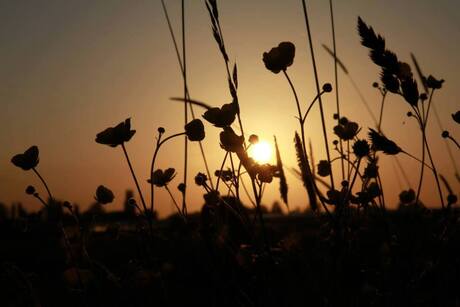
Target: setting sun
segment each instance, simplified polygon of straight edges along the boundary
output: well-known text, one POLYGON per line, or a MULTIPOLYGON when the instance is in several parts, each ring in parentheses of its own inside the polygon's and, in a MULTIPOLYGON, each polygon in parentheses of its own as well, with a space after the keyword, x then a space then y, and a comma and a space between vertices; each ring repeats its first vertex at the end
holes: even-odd
POLYGON ((250 156, 258 162, 261 163, 266 163, 270 161, 272 157, 272 146, 266 141, 260 141, 250 147, 249 152, 250 156))

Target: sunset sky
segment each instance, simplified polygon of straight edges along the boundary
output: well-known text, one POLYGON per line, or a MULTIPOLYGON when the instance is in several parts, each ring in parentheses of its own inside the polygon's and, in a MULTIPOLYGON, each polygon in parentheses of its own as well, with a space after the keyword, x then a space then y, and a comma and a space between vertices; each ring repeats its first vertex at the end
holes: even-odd
MULTIPOLYGON (((57 198, 80 204, 84 209, 92 202, 97 186, 102 184, 112 189, 116 197, 112 208, 121 208, 126 188, 135 189, 121 147, 113 148, 94 142, 97 133, 130 117, 133 127, 137 132, 127 147, 147 199, 149 198, 148 174, 157 128, 163 126, 167 135, 183 131, 183 105, 168 98, 183 95, 182 80, 160 1, 84 0, 42 0, 38 1, 0 0, 0 122, 0 202, 22 201, 30 209, 38 208, 40 203, 24 194, 25 187, 32 183, 42 195, 46 193, 33 173, 20 170, 10 163, 11 157, 35 144, 40 150, 39 168, 57 198)), ((315 95, 314 79, 306 37, 301 1, 287 0, 218 0, 225 41, 231 62, 238 64, 240 105, 245 132, 271 142, 276 134, 286 167, 297 167, 292 137, 298 128, 295 103, 288 84, 281 74, 274 74, 263 67, 262 54, 283 41, 292 41, 297 47, 293 65, 288 70, 305 109, 315 95)), ((460 68, 460 5, 458 1, 433 0, 351 0, 334 2, 338 53, 377 116, 381 95, 370 85, 379 79, 379 68, 370 61, 367 49, 361 46, 356 26, 358 16, 386 38, 387 47, 398 55, 399 59, 410 63, 410 51, 415 54, 424 73, 446 80, 442 89, 434 95, 434 103, 445 128, 460 139, 460 129, 449 116, 459 110, 460 68)), ((187 68, 191 97, 215 106, 230 102, 224 64, 211 33, 209 17, 203 1, 186 1, 187 68)), ((421 136, 415 121, 406 117, 409 105, 400 97, 391 94, 386 102, 382 129, 406 151, 421 157, 421 136)), ((320 44, 332 45, 328 0, 307 1, 321 83, 334 82, 333 61, 320 44)), ((362 125, 362 139, 373 124, 349 78, 339 73, 342 114, 362 125)), ((458 193, 460 189, 438 127, 432 116, 428 134, 437 165, 458 193)), ((168 143, 160 154, 157 166, 161 168, 174 167, 179 173, 170 185, 180 200, 176 187, 182 177, 183 141, 178 139, 168 143)), ((392 157, 381 156, 386 203, 395 208, 399 192, 409 187, 395 173, 392 157)), ((190 144, 189 194, 188 201, 191 210, 200 209, 203 202, 201 190, 193 183, 194 174, 204 170, 197 143, 190 144)), ((319 112, 316 106, 306 122, 307 138, 312 140, 316 162, 325 158, 319 112)), ((217 128, 205 122, 206 138, 203 142, 212 171, 218 168, 225 153, 219 146, 217 128)), ((290 208, 307 208, 306 193, 300 181, 288 172, 290 208)), ((440 206, 432 175, 428 170, 421 200, 430 206, 440 206)), ((336 96, 331 92, 324 99, 330 143, 334 139, 332 131, 336 96)), ((416 189, 420 166, 409 158, 401 157, 401 161, 409 175, 412 188, 416 189)), ((176 33, 180 37, 180 1, 166 1, 176 33)), ((166 191, 160 190, 158 194, 158 209, 162 217, 174 211, 166 191)), ((263 202, 268 205, 279 199, 277 179, 266 190, 263 202)), ((459 160, 459 151, 451 145, 455 159, 459 160)), ((195 109, 201 116, 203 109, 195 109)))

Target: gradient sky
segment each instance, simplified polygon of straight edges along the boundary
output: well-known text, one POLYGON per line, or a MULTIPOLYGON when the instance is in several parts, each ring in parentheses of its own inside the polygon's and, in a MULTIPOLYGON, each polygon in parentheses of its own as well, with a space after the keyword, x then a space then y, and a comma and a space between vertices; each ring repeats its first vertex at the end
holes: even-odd
MULTIPOLYGON (((130 117, 137 132, 127 147, 148 199, 148 186, 146 182, 157 127, 163 126, 169 134, 183 130, 183 104, 169 101, 169 97, 182 95, 182 82, 173 47, 159 1, 95 0, 50 0, 44 1, 0 0, 0 120, 3 125, 0 131, 0 200, 4 202, 21 201, 29 208, 38 208, 39 204, 24 193, 25 186, 33 183, 44 196, 44 191, 32 173, 20 170, 10 163, 11 157, 34 144, 40 147, 40 168, 56 197, 78 203, 84 208, 92 201, 96 187, 101 183, 109 187, 117 194, 114 208, 121 208, 125 188, 135 188, 121 149, 96 144, 94 140, 97 133, 130 117)), ((294 63, 288 71, 305 106, 316 95, 300 0, 234 0, 219 1, 221 21, 230 59, 238 63, 240 103, 246 134, 254 133, 270 142, 276 134, 285 165, 292 167, 296 165, 292 139, 297 126, 294 100, 285 79, 266 70, 262 61, 262 53, 284 41, 292 41, 297 47, 294 63)), ((443 89, 435 95, 435 103, 446 128, 459 138, 460 132, 449 116, 459 109, 458 91, 460 87, 460 6, 458 1, 440 0, 375 1, 365 0, 335 1, 336 30, 339 55, 376 113, 379 107, 379 94, 370 85, 378 79, 379 69, 368 59, 368 50, 360 45, 355 25, 358 15, 386 38, 388 48, 397 53, 401 60, 410 62, 409 52, 415 53, 424 72, 446 80, 443 89)), ((215 106, 230 102, 223 63, 211 33, 209 19, 203 1, 187 1, 186 7, 188 75, 191 97, 215 106)), ((420 156, 420 135, 415 122, 406 117, 407 105, 401 98, 391 95, 386 102, 383 127, 387 135, 408 152, 420 156)), ((317 0, 308 2, 321 83, 333 81, 333 61, 320 46, 321 42, 332 45, 328 1, 317 0)), ((349 79, 340 73, 340 91, 343 115, 363 125, 362 137, 372 123, 349 79)), ((382 157, 383 183, 388 204, 396 204, 399 191, 408 186, 397 179, 391 157, 382 157)), ((453 183, 453 168, 445 153, 445 147, 436 124, 433 120, 429 128, 429 135, 439 169, 453 183)), ((177 140, 168 144, 160 154, 158 167, 174 167, 180 172, 170 186, 175 187, 182 176, 182 141, 177 140)), ((307 136, 313 143, 316 161, 325 158, 318 108, 314 108, 306 125, 307 136)), ((224 155, 218 144, 218 130, 206 123, 207 138, 204 143, 212 170, 218 168, 224 155)), ((299 180, 288 174, 290 207, 306 208, 306 194, 299 180)), ((427 172, 422 200, 429 205, 439 205, 431 174, 427 172)), ((204 170, 197 144, 191 144, 190 175, 204 170)), ((411 187, 416 188, 419 169, 417 163, 403 156, 401 160, 410 176, 411 187)), ((198 188, 190 181, 189 204, 192 210, 201 208, 202 200, 198 188)), ((179 36, 180 1, 166 1, 176 30, 179 36)), ((332 92, 324 100, 329 132, 332 128, 335 100, 332 92)), ((174 210, 165 191, 159 191, 158 209, 163 216, 174 210)), ((279 198, 277 180, 266 189, 264 203, 270 204, 279 198)), ((452 147, 456 160, 459 153, 452 147)))

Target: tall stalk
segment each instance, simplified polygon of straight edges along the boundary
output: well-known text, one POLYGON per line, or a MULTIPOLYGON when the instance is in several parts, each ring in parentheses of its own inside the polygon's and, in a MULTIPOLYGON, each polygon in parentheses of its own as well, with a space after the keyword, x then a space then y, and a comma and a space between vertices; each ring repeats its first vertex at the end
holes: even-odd
MULTIPOLYGON (((314 52, 313 44, 309 22, 306 4, 304 0, 302 0, 303 10, 306 27, 307 31, 308 41, 310 48, 310 52, 314 73, 315 79, 315 83, 319 101, 321 120, 324 140, 328 163, 331 164, 330 152, 329 147, 326 128, 325 119, 322 101, 320 94, 319 96, 320 91, 319 80, 315 57, 314 52)), ((334 191, 335 188, 333 174, 331 170, 330 175, 331 186, 334 191)))
MULTIPOLYGON (((333 10, 333 5, 332 0, 329 0, 330 14, 332 34, 333 49, 334 69, 334 83, 336 102, 337 124, 339 124, 341 116, 340 109, 339 94, 338 73, 338 69, 337 52, 336 45, 335 26, 333 10)), ((345 159, 341 158, 341 162, 342 180, 346 179, 345 178, 345 171, 344 160, 345 159)), ((341 137, 339 139, 339 147, 341 152, 343 152, 343 146, 341 137)))

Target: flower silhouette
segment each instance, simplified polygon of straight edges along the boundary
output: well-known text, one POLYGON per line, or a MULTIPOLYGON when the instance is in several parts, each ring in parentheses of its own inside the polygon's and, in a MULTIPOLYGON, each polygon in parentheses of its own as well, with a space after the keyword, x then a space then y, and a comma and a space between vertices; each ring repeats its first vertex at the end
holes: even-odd
POLYGON ((29 170, 34 168, 38 165, 39 161, 39 152, 38 147, 34 145, 35 146, 32 146, 28 149, 22 154, 18 154, 12 157, 11 162, 16 166, 24 170, 29 170))
POLYGON ((99 185, 97 189, 95 198, 97 202, 104 205, 110 203, 114 200, 114 196, 113 192, 109 189, 102 185, 99 185))
POLYGON ((403 204, 409 204, 411 203, 416 199, 416 195, 414 190, 412 189, 408 189, 410 190, 405 191, 407 190, 402 191, 399 195, 399 199, 402 205, 403 204))
POLYGON ((96 142, 102 144, 108 145, 112 147, 115 147, 129 141, 135 133, 137 131, 131 130, 130 117, 123 122, 114 127, 108 128, 101 132, 97 134, 96 138, 96 142))
POLYGON ((357 140, 352 146, 354 154, 359 158, 361 158, 367 156, 369 153, 370 148, 368 142, 365 140, 357 140))
POLYGON ((320 175, 322 177, 326 177, 330 175, 331 171, 331 167, 329 162, 326 160, 321 160, 318 165, 318 171, 317 169, 318 175, 320 175))
POLYGON ((442 87, 443 82, 444 84, 444 79, 442 79, 438 80, 431 75, 429 75, 429 76, 425 81, 427 87, 429 88, 436 89, 441 89, 442 87))
POLYGON ((238 109, 238 105, 234 102, 228 104, 224 104, 221 108, 216 107, 208 109, 203 115, 203 118, 215 126, 222 128, 230 126, 234 122, 238 109))
POLYGON ((268 164, 264 164, 262 165, 258 165, 257 168, 257 177, 261 182, 266 183, 271 183, 273 179, 273 177, 277 175, 277 170, 279 169, 275 166, 268 164))
POLYGON ((164 171, 160 169, 158 169, 152 173, 152 175, 151 179, 147 180, 149 183, 153 183, 155 186, 159 187, 163 187, 167 185, 175 176, 176 175, 175 170, 174 168, 169 168, 164 171))
POLYGON ((460 111, 458 111, 454 114, 452 114, 452 116, 453 120, 459 124, 460 124, 460 111))
POLYGON ((359 131, 359 126, 356 122, 348 121, 344 116, 342 119, 341 117, 339 124, 334 127, 333 129, 335 134, 341 139, 347 141, 347 140, 351 140, 356 136, 359 131))
POLYGON ((190 141, 200 141, 204 139, 205 137, 204 125, 200 119, 194 119, 184 126, 185 130, 187 136, 190 141))
POLYGON ((236 134, 235 133, 232 128, 228 127, 226 127, 220 134, 220 140, 221 146, 224 150, 232 152, 236 152, 240 151, 243 147, 243 137, 236 134))
POLYGON ((396 143, 395 143, 376 131, 374 129, 370 128, 369 137, 371 139, 372 145, 373 150, 378 151, 382 151, 387 154, 391 155, 395 155, 403 151, 402 150, 396 143))
POLYGON ((295 45, 290 42, 281 42, 278 46, 273 48, 268 52, 263 52, 263 61, 267 69, 271 71, 276 74, 283 70, 283 71, 287 69, 287 67, 291 66, 293 62, 295 54, 295 45))

